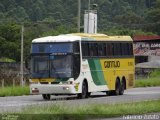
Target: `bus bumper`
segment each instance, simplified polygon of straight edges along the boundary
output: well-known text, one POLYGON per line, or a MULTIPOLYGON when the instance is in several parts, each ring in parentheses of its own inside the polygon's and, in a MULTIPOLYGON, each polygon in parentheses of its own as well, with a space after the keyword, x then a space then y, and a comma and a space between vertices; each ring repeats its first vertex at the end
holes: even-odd
POLYGON ((31 84, 30 87, 30 94, 77 94, 78 92, 78 90, 77 92, 74 85, 49 85, 35 84, 31 84))

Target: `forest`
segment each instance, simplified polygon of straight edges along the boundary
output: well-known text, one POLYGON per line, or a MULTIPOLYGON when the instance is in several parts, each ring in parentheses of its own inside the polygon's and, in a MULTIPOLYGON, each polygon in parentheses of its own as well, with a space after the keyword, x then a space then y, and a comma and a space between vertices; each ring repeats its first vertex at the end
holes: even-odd
MULTIPOLYGON (((35 38, 51 35, 54 35, 77 32, 77 18, 78 0, 1 0, 0 3, 0 62, 6 60, 18 62, 20 61, 20 54, 21 26, 24 25, 24 59, 29 56, 31 41, 35 38)), ((97 10, 98 18, 98 33, 104 33, 108 35, 128 35, 132 36, 137 35, 160 35, 160 28, 159 30, 160 22, 160 0, 90 0, 91 4, 98 4, 97 10)), ((84 11, 88 9, 88 0, 81 0, 81 32, 83 32, 83 17, 84 11)))

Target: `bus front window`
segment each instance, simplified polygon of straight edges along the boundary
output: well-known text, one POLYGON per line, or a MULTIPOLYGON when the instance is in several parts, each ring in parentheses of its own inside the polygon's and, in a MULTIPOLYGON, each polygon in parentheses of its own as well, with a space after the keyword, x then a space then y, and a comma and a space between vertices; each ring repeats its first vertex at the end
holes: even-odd
POLYGON ((67 78, 72 77, 72 56, 70 55, 63 55, 59 56, 50 56, 50 76, 56 78, 67 78))
POLYGON ((32 61, 31 70, 32 74, 32 78, 77 78, 80 72, 80 57, 79 42, 69 43, 65 43, 65 42, 63 43, 36 43, 32 44, 32 51, 31 49, 32 54, 31 63, 32 61))
POLYGON ((31 62, 32 60, 31 70, 32 74, 32 78, 45 78, 49 76, 49 56, 32 56, 31 62))

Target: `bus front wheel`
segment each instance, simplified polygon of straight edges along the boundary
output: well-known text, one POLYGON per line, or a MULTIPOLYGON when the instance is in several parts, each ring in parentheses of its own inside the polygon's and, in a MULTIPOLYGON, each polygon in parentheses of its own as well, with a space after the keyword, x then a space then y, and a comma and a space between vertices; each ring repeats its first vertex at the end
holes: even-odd
POLYGON ((79 93, 77 96, 78 98, 83 99, 88 97, 88 94, 87 83, 84 81, 82 85, 82 93, 79 93))
POLYGON ((42 94, 43 99, 46 100, 50 100, 51 96, 50 94, 42 94))

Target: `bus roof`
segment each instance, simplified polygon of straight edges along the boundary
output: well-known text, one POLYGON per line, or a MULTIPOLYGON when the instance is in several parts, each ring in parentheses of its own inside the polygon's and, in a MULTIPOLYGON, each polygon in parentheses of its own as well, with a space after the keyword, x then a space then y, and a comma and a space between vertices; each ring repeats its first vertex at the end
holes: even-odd
POLYGON ((57 36, 51 36, 43 37, 32 40, 32 43, 40 43, 53 42, 71 42, 79 40, 81 40, 81 37, 79 36, 71 35, 73 36, 69 35, 59 35, 57 36))
POLYGON ((39 43, 54 42, 71 42, 79 40, 86 41, 132 41, 132 38, 129 36, 108 36, 104 34, 95 34, 79 33, 73 33, 71 34, 67 34, 55 36, 50 36, 39 38, 33 40, 32 43, 39 43))
POLYGON ((105 41, 133 41, 131 37, 129 36, 109 36, 105 34, 94 34, 80 33, 74 33, 72 34, 77 35, 82 37, 86 37, 87 38, 88 37, 94 39, 92 40, 105 41))

